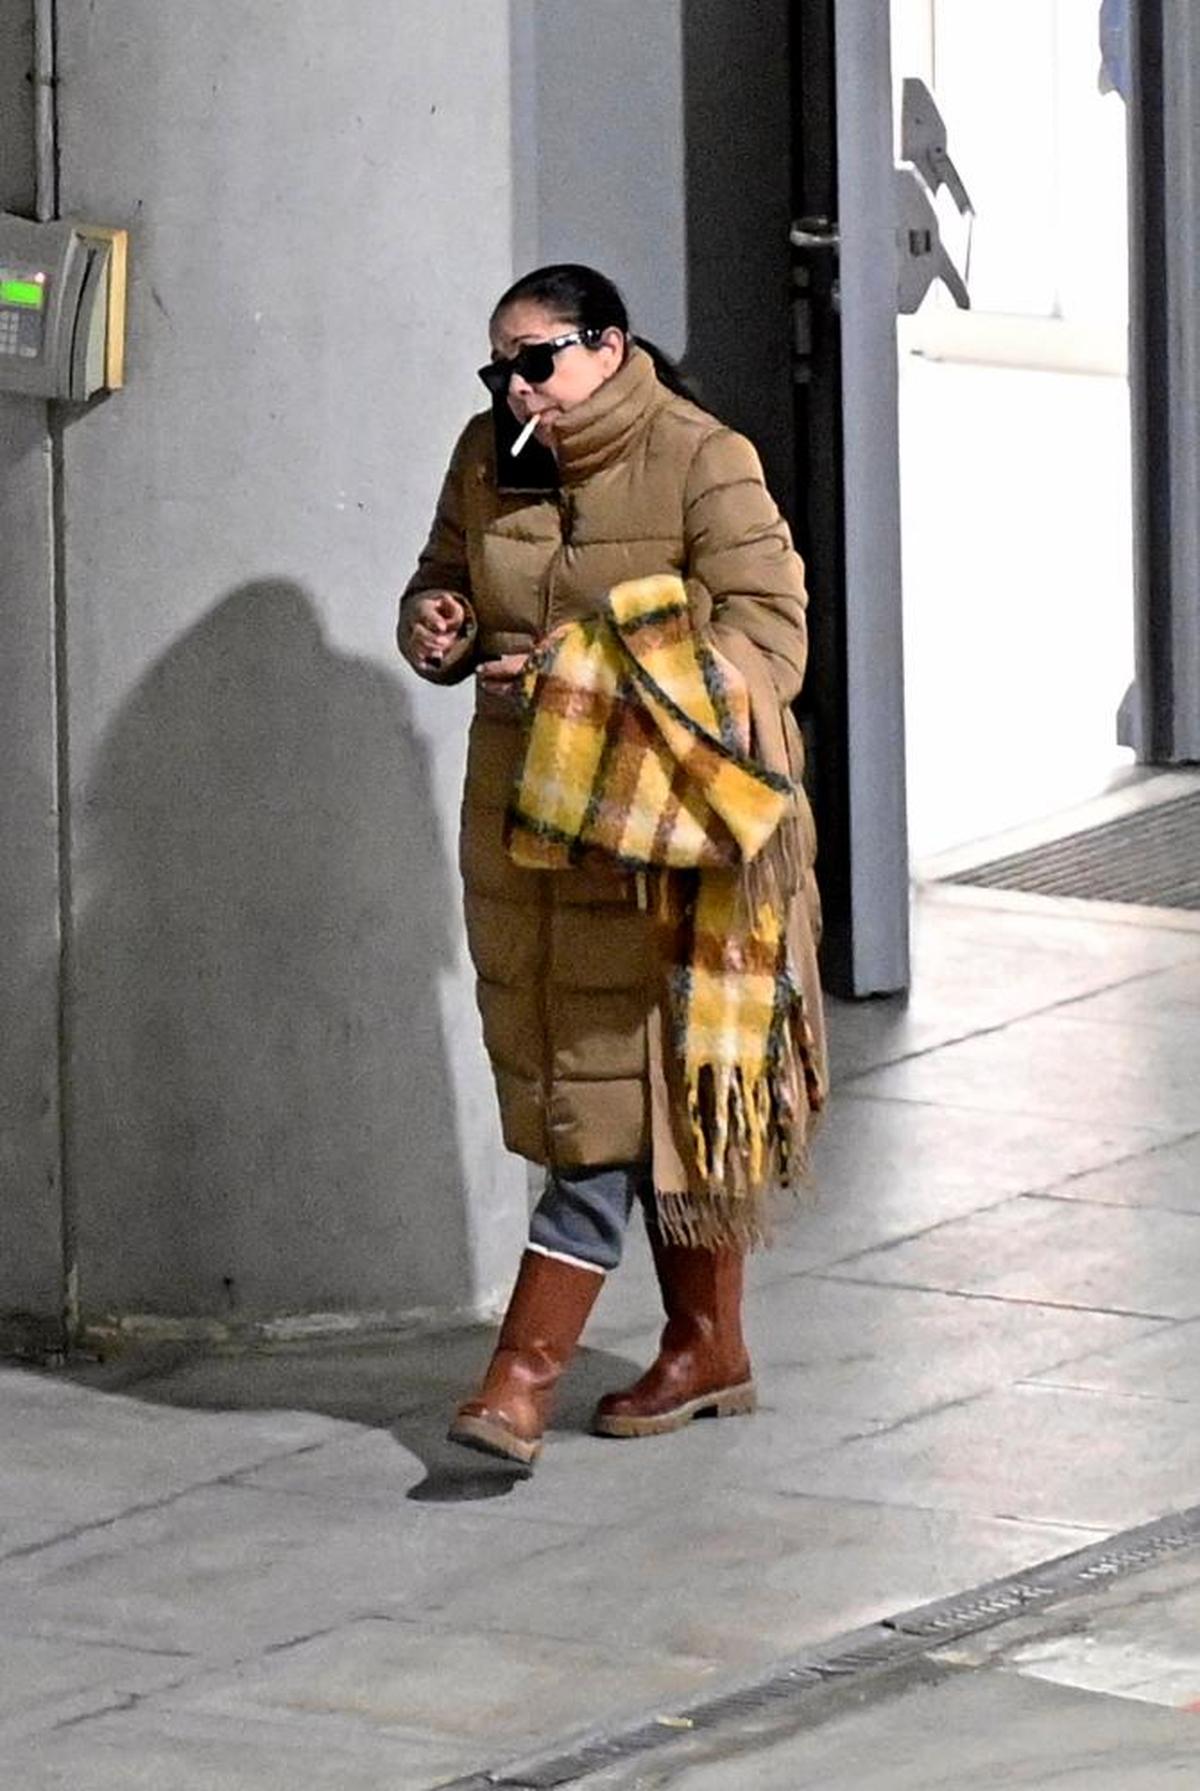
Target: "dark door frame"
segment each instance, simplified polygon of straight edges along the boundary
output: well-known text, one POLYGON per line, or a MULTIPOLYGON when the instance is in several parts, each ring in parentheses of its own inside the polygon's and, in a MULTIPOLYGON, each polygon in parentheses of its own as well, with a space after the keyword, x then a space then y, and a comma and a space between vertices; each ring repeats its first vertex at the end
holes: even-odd
POLYGON ((879 0, 791 0, 794 217, 803 225, 795 258, 797 530, 809 572, 811 653, 806 706, 825 924, 822 976, 832 993, 855 997, 903 991, 910 978, 900 547, 895 235, 889 5, 879 0))
POLYGON ((1134 0, 1131 9, 1132 90, 1129 96, 1130 292, 1130 374, 1134 483, 1135 645, 1137 700, 1132 738, 1142 762, 1159 765, 1200 762, 1200 444, 1195 420, 1200 399, 1200 222, 1194 196, 1200 173, 1200 92, 1200 16, 1191 0, 1134 0))

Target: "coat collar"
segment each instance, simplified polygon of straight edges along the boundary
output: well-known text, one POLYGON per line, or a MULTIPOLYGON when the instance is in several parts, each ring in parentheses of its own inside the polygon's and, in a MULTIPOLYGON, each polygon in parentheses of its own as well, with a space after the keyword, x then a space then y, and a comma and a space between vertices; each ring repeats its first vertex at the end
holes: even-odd
POLYGON ((658 380, 652 360, 644 350, 634 344, 624 364, 588 398, 562 415, 555 432, 555 446, 563 484, 578 483, 621 458, 652 412, 658 409, 666 394, 658 380))

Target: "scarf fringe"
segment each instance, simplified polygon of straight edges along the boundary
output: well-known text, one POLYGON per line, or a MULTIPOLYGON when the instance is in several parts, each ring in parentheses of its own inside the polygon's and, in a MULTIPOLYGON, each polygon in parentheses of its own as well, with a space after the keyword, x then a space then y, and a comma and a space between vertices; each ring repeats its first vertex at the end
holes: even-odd
POLYGON ((668 1241, 686 1247, 712 1250, 731 1248, 744 1252, 770 1244, 770 1232, 761 1206, 734 1201, 728 1198, 700 1199, 685 1193, 656 1191, 656 1215, 659 1229, 668 1241))
POLYGON ((808 1139, 811 1117, 820 1110, 823 1100, 813 1041, 797 994, 775 1049, 776 1060, 754 1075, 743 1066, 703 1066, 689 1077, 684 1092, 697 1186, 687 1193, 655 1190, 660 1229, 674 1242, 694 1247, 750 1249, 771 1244, 770 1197, 778 1192, 797 1195, 809 1181, 808 1139))

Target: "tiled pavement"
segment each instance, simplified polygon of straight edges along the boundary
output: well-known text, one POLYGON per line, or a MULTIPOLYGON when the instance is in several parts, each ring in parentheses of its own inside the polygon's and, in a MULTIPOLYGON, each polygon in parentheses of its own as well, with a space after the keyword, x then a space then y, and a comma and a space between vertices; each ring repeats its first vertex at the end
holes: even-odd
MULTIPOLYGON (((776 1251, 755 1262, 747 1311, 765 1407, 756 1419, 697 1425, 673 1438, 619 1444, 586 1435, 589 1403, 646 1358, 658 1324, 647 1256, 639 1239, 604 1296, 537 1475, 527 1483, 443 1443, 446 1410, 487 1353, 481 1329, 204 1356, 183 1351, 59 1375, 0 1368, 0 1785, 78 1791, 429 1787, 641 1712, 669 1709, 826 1636, 1057 1554, 1200 1497, 1200 921, 1184 916, 1090 914, 1018 898, 947 889, 926 892, 918 906, 916 983, 911 1001, 835 1008, 838 1092, 816 1156, 820 1204, 792 1220, 776 1251)), ((1013 1673, 971 1670, 949 1659, 899 1698, 857 1714, 861 1786, 1043 1782, 982 1775, 965 1752, 951 1777, 870 1778, 871 1746, 966 1723, 1052 1732, 1063 1700, 1092 1699, 1101 1737, 1119 1722, 1047 1644, 1013 1673)), ((823 1729, 809 1735, 803 1782, 838 1785, 823 1729)), ((1127 1743, 1177 1714, 1121 1701, 1127 1743)), ((793 1784, 716 1766, 694 1786, 793 1784)))
POLYGON ((773 1714, 767 1705, 706 1730, 681 1728, 658 1746, 586 1779, 591 1791, 794 1791, 797 1786, 820 1786, 822 1791, 957 1791, 964 1785, 1037 1791, 1075 1784, 1089 1791, 1166 1791, 1195 1784, 1200 1750, 1200 1590, 1196 1550, 946 1645, 932 1646, 870 1682, 834 1684, 773 1714))

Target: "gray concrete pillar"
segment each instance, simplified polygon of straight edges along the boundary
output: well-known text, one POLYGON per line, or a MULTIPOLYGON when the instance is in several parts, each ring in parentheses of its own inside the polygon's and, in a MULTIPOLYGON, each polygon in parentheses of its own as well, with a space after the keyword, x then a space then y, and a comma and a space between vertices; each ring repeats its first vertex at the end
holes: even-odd
MULTIPOLYGON (((315 0, 101 0, 59 11, 59 148, 62 211, 131 229, 132 278, 127 390, 64 420, 58 505, 70 820, 69 1160, 84 1320, 139 1314, 245 1324, 282 1313, 384 1315, 487 1304, 510 1272, 524 1214, 524 1177, 502 1151, 461 932, 453 850, 469 693, 429 690, 405 673, 393 651, 394 600, 424 535, 445 457, 471 409, 490 302, 513 275, 508 13, 487 0, 330 8, 315 0)), ((19 1225, 0 1280, 0 1305, 49 1302, 56 1274, 54 768, 42 419, 10 405, 0 422, 5 552, 0 675, 19 686, 0 706, 0 747, 25 753, 23 784, 3 787, 25 862, 4 872, 3 895, 28 936, 0 968, 5 1006, 20 1005, 17 1119, 2 1132, 19 1225)))

